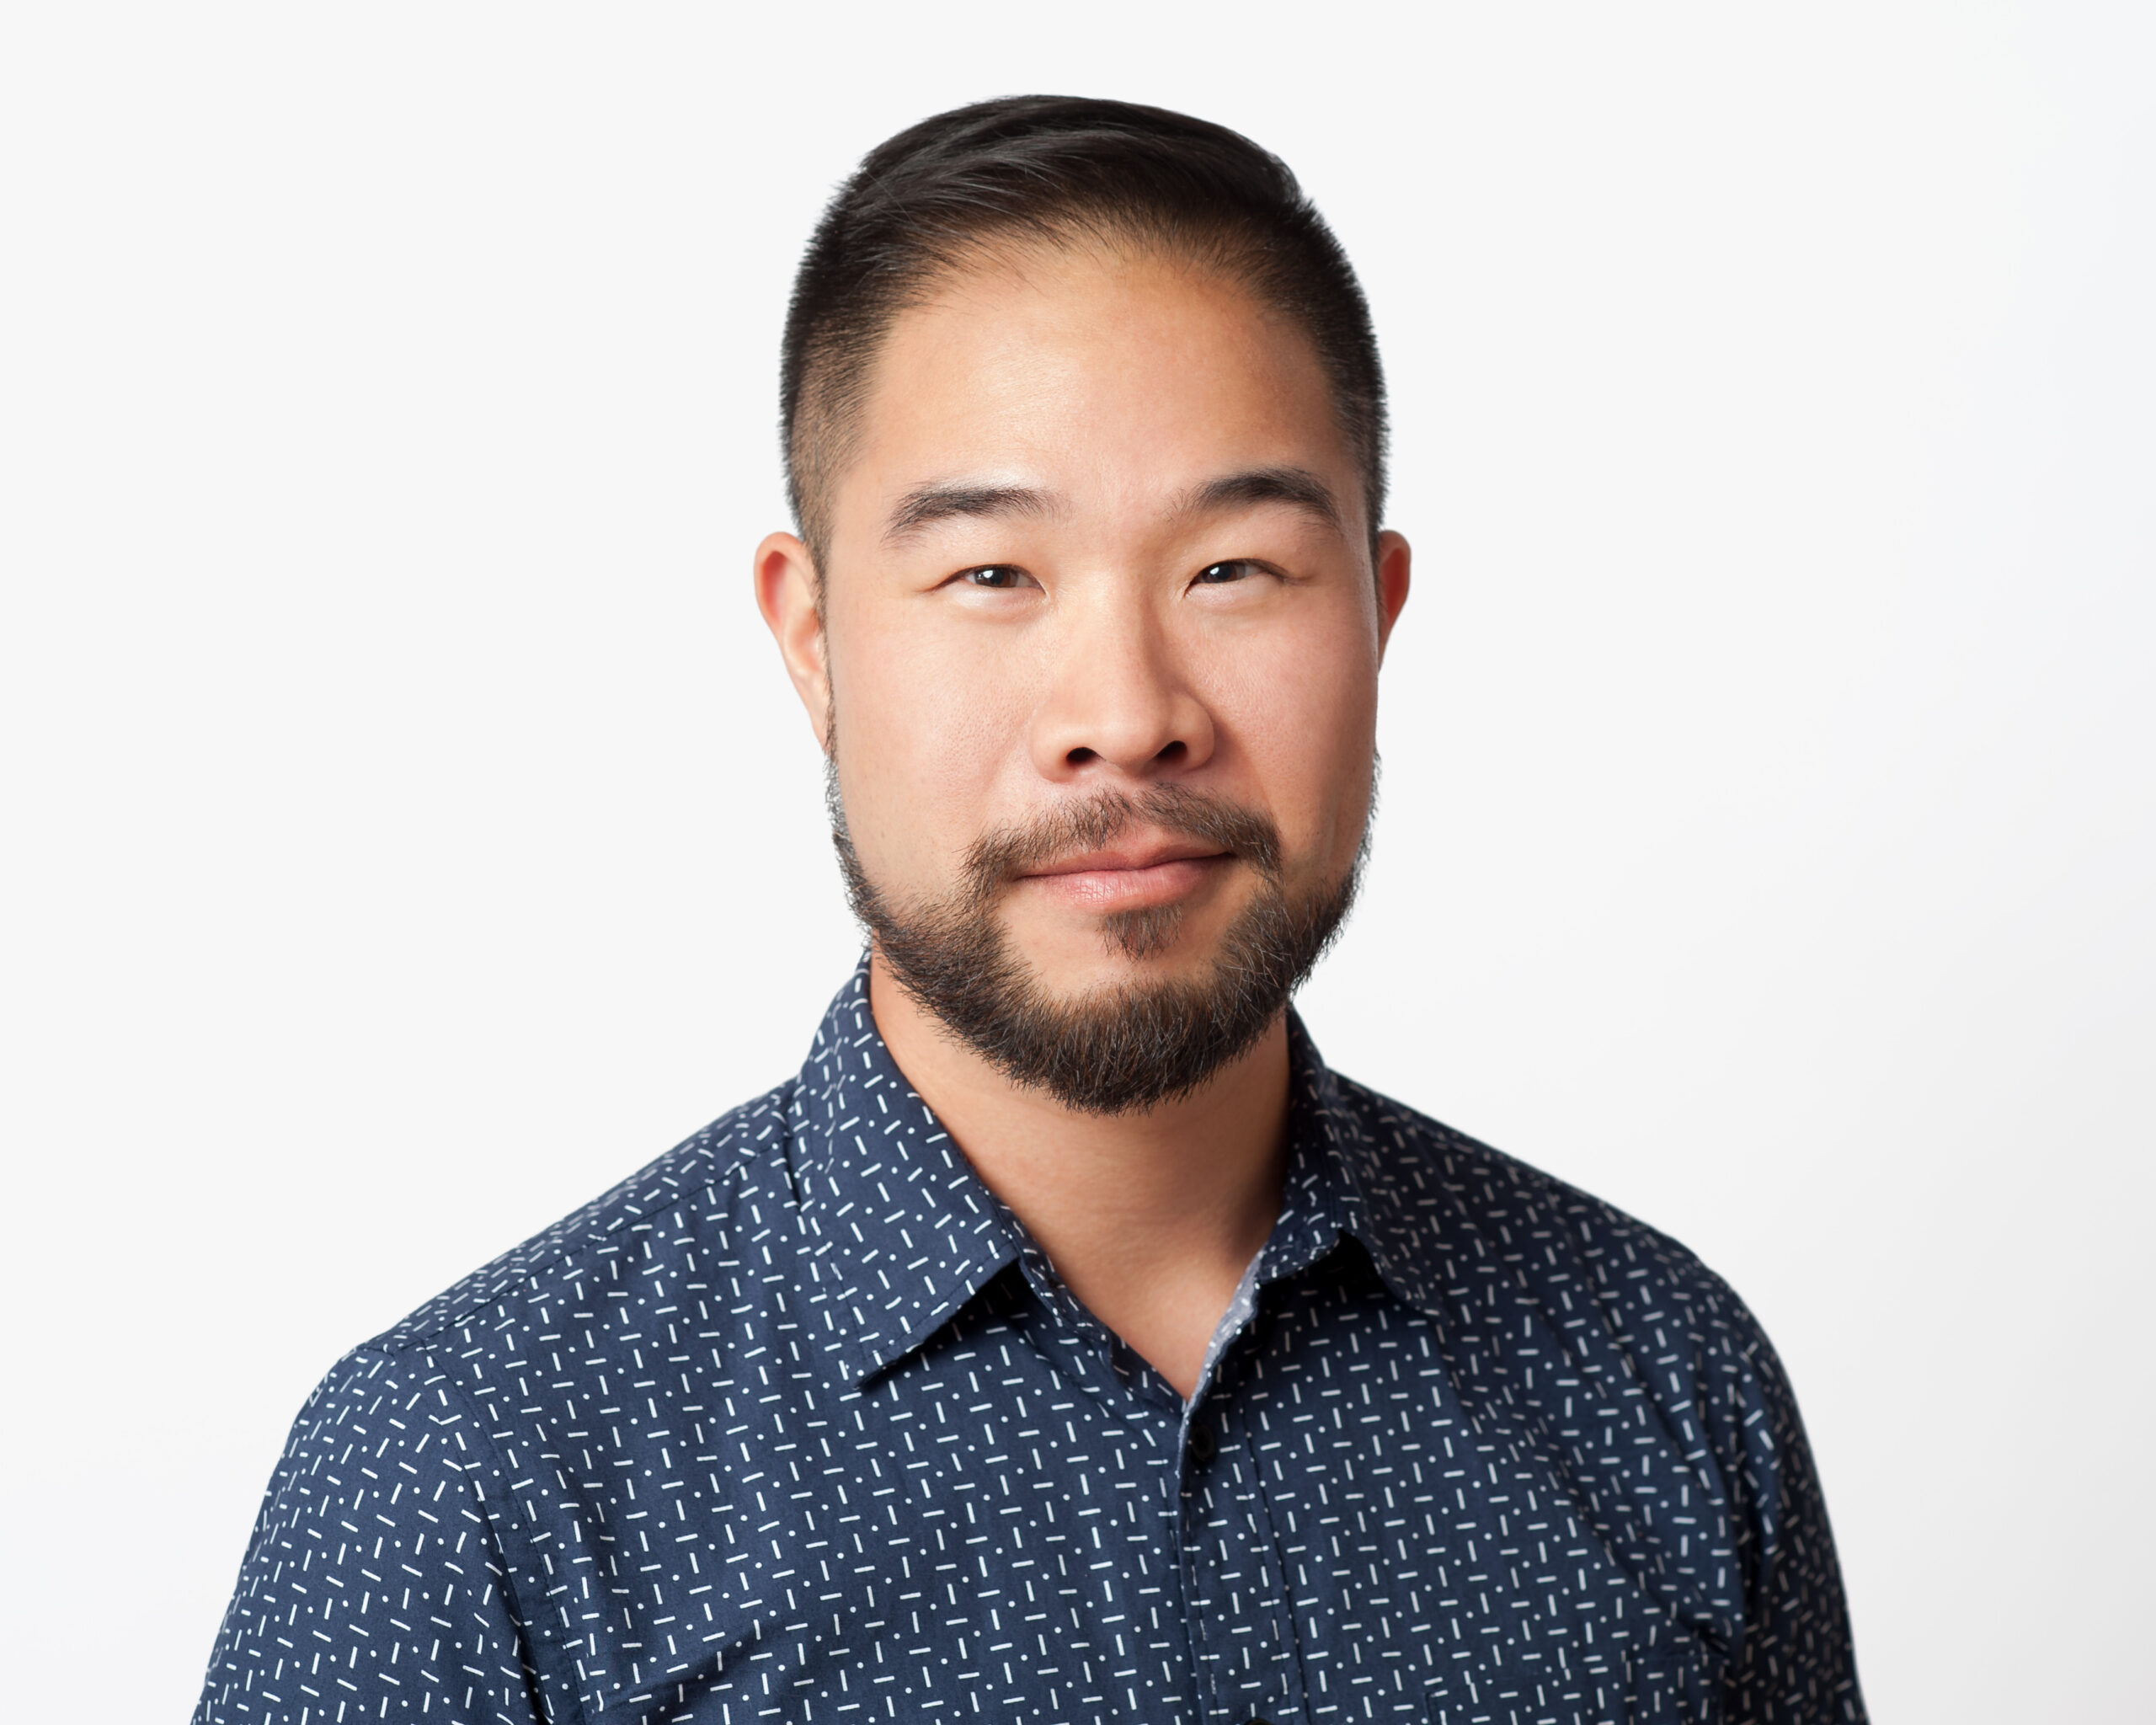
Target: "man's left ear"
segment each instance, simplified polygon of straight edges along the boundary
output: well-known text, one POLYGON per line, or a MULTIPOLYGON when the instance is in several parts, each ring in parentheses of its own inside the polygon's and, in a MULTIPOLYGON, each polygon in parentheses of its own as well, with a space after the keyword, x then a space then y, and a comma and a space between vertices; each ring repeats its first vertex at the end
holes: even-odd
POLYGON ((1376 579, 1379 609, 1378 626, 1380 662, 1395 622, 1408 596, 1411 582, 1411 548, 1405 537, 1396 531, 1386 529, 1378 535, 1376 543, 1376 579))

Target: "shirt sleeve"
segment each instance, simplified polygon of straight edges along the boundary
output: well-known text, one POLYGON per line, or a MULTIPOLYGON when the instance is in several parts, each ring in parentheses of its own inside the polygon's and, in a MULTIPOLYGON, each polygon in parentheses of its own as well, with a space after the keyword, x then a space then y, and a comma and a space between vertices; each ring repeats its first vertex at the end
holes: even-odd
POLYGON ((1753 1501, 1743 1537, 1749 1545, 1744 1630, 1727 1690, 1731 1725, 1864 1725, 1867 1717, 1857 1681, 1849 1614, 1824 1500, 1792 1389, 1771 1345, 1746 1313, 1748 1381, 1737 1439, 1744 1456, 1742 1471, 1753 1501))
POLYGON ((423 1721, 428 1725, 529 1725, 549 1717, 483 1491, 493 1450, 460 1397, 422 1360, 362 1348, 346 1357, 324 1378, 300 1414, 270 1483, 215 1648, 194 1725, 328 1725, 338 1720, 423 1721))

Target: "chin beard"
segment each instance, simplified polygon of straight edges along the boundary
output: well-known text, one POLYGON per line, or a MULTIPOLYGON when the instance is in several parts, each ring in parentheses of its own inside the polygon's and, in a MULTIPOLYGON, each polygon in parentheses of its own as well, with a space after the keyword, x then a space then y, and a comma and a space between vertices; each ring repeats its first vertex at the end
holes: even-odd
MULTIPOLYGON (((845 820, 833 764, 826 779, 834 837, 851 907, 897 982, 956 1039, 1017 1083, 1044 1091, 1069 1109, 1104 1117, 1144 1110, 1189 1093, 1257 1044, 1338 932, 1355 897, 1369 835, 1339 878, 1291 895, 1282 871, 1277 830, 1263 814, 1174 785, 1101 793, 1026 826, 990 834, 969 851, 961 885, 942 898, 899 906, 879 891, 864 872, 845 820), (1004 889, 1029 867, 1103 844, 1138 822, 1219 846, 1257 873, 1257 892, 1225 930, 1210 961, 1196 977, 1129 980, 1065 997, 1051 993, 1013 946, 997 911, 1004 889)), ((1166 951, 1182 933, 1183 910, 1173 905, 1109 914, 1098 919, 1105 948, 1140 962, 1166 951)))

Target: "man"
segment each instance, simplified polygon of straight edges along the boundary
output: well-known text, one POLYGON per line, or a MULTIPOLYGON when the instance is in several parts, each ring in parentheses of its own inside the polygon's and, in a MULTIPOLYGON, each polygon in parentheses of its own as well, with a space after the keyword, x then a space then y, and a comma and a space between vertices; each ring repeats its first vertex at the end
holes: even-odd
POLYGON ((829 1011, 803 1071, 345 1359, 302 1412, 264 1506, 197 1713, 199 1720, 960 1720, 1824 1721, 1861 1718, 1834 1552, 1794 1404, 1768 1343, 1729 1290, 1668 1239, 1327 1070, 1287 1004, 1351 903, 1371 814, 1377 670, 1409 588, 1409 547, 1381 520, 1384 392, 1366 308, 1343 255, 1283 166, 1235 133, 1120 103, 1020 98, 939 115, 877 149, 828 210, 799 274, 783 359, 786 446, 798 527, 759 547, 756 597, 829 759, 836 843, 870 952, 829 1011))

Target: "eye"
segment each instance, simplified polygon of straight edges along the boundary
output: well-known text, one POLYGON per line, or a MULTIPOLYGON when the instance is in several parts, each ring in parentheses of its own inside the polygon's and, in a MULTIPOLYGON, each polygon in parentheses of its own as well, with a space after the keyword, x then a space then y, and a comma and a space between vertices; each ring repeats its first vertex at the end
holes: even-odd
POLYGON ((1253 574, 1263 573, 1263 566, 1247 559, 1233 559, 1213 563, 1200 569, 1194 579, 1196 585, 1223 585, 1241 581, 1253 574))
POLYGON ((1021 569, 1011 565, 989 565, 963 571, 956 578, 970 587, 994 590, 1010 590, 1031 584, 1032 578, 1021 569))

